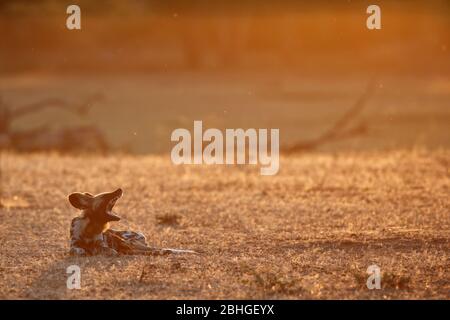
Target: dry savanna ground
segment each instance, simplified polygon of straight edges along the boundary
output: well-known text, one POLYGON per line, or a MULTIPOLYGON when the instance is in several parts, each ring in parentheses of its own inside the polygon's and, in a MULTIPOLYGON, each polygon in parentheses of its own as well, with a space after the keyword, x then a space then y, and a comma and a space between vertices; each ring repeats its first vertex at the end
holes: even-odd
POLYGON ((223 298, 306 299, 350 299, 354 298, 373 299, 449 299, 450 281, 449 269, 450 253, 449 150, 443 149, 435 151, 417 150, 328 154, 314 153, 282 158, 279 175, 263 178, 255 166, 173 166, 166 156, 63 156, 55 154, 19 155, 5 152, 1 155, 2 203, 0 218, 0 299, 73 299, 219 299, 223 298), (67 195, 74 191, 102 192, 122 187, 125 192, 115 208, 125 218, 114 227, 142 230, 154 246, 192 249, 197 250, 199 255, 96 257, 73 258, 68 256, 69 223, 78 212, 67 202, 67 195), (366 286, 366 268, 373 264, 379 265, 382 273, 382 290, 368 290, 366 286), (82 286, 80 290, 66 289, 66 268, 73 264, 80 265, 82 273, 82 286))

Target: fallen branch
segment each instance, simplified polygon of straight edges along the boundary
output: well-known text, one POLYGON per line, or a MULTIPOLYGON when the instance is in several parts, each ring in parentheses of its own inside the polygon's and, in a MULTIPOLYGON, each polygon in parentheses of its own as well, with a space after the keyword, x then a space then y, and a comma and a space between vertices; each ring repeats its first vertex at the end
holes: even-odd
POLYGON ((366 132, 366 126, 364 123, 346 131, 343 130, 362 110, 366 105, 368 98, 372 94, 374 86, 374 81, 370 81, 365 90, 355 103, 333 126, 323 134, 314 140, 303 142, 298 142, 286 148, 282 149, 282 151, 288 154, 311 150, 316 148, 320 145, 334 140, 346 138, 366 132))
POLYGON ((102 94, 93 94, 87 98, 82 102, 78 104, 72 104, 62 99, 56 98, 51 98, 38 102, 27 105, 16 109, 11 112, 11 118, 16 118, 45 109, 51 107, 60 108, 68 110, 73 111, 81 115, 85 115, 94 102, 100 101, 104 98, 102 94))

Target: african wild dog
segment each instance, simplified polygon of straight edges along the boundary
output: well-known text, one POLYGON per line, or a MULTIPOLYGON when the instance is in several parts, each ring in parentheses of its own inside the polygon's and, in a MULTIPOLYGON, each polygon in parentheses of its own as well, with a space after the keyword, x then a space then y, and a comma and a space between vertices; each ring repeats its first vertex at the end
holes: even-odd
POLYGON ((143 254, 147 255, 156 254, 181 253, 195 253, 194 251, 186 250, 153 248, 148 246, 145 237, 142 233, 131 231, 120 231, 109 228, 109 222, 121 220, 119 216, 115 214, 112 210, 117 200, 124 194, 120 188, 115 191, 107 193, 102 193, 95 196, 89 193, 72 193, 69 197, 69 202, 76 208, 82 210, 82 215, 73 219, 71 223, 70 234, 70 255, 89 255, 104 254, 108 255, 129 254, 143 254))

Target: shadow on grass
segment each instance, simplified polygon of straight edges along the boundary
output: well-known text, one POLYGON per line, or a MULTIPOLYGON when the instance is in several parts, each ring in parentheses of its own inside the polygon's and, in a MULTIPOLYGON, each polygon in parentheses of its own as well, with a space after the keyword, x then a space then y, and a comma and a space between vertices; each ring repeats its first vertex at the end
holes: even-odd
MULTIPOLYGON (((95 287, 95 290, 101 289, 102 285, 97 283, 92 277, 85 277, 84 274, 91 269, 95 269, 96 272, 111 272, 111 269, 118 268, 124 268, 135 258, 131 256, 109 257, 105 256, 85 257, 72 257, 68 255, 64 255, 63 257, 51 263, 30 285, 24 293, 24 299, 72 299, 81 298, 86 295, 86 291, 95 287), (80 267, 81 271, 81 289, 75 290, 67 288, 67 281, 71 273, 67 273, 67 268, 72 265, 76 265, 80 267)), ((101 295, 108 299, 107 291, 105 295, 101 295)))
POLYGON ((354 239, 317 240, 311 240, 299 241, 293 244, 277 245, 276 249, 278 252, 281 248, 287 250, 302 251, 314 248, 318 248, 324 250, 336 250, 363 251, 377 249, 385 249, 387 248, 398 251, 407 251, 425 249, 431 249, 448 250, 450 247, 450 239, 446 238, 416 238, 418 239, 395 236, 386 238, 354 239))

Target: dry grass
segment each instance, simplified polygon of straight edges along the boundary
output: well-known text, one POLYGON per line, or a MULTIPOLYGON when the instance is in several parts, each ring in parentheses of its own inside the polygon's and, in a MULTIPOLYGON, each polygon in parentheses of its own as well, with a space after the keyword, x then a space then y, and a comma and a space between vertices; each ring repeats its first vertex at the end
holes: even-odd
POLYGON ((104 158, 89 156, 70 157, 53 154, 31 155, 1 154, 2 206, 0 210, 0 298, 14 299, 85 298, 117 299, 226 298, 313 299, 318 298, 449 299, 450 285, 449 267, 450 253, 449 150, 427 152, 419 150, 364 153, 326 154, 309 154, 299 157, 281 158, 281 172, 275 177, 261 177, 256 167, 194 166, 176 167, 165 157, 112 156, 104 158), (67 202, 66 195, 74 191, 100 192, 121 186, 126 192, 115 207, 124 218, 115 228, 133 228, 145 232, 151 245, 198 250, 200 255, 144 257, 139 256, 72 258, 67 255, 69 222, 77 213, 67 202), (82 290, 66 290, 66 266, 77 264, 82 268, 82 290), (380 266, 383 276, 381 290, 369 290, 365 287, 367 267, 372 264, 380 266))
POLYGON ((165 214, 160 214, 156 215, 157 223, 161 225, 178 225, 181 217, 180 215, 171 213, 163 213, 165 214))

